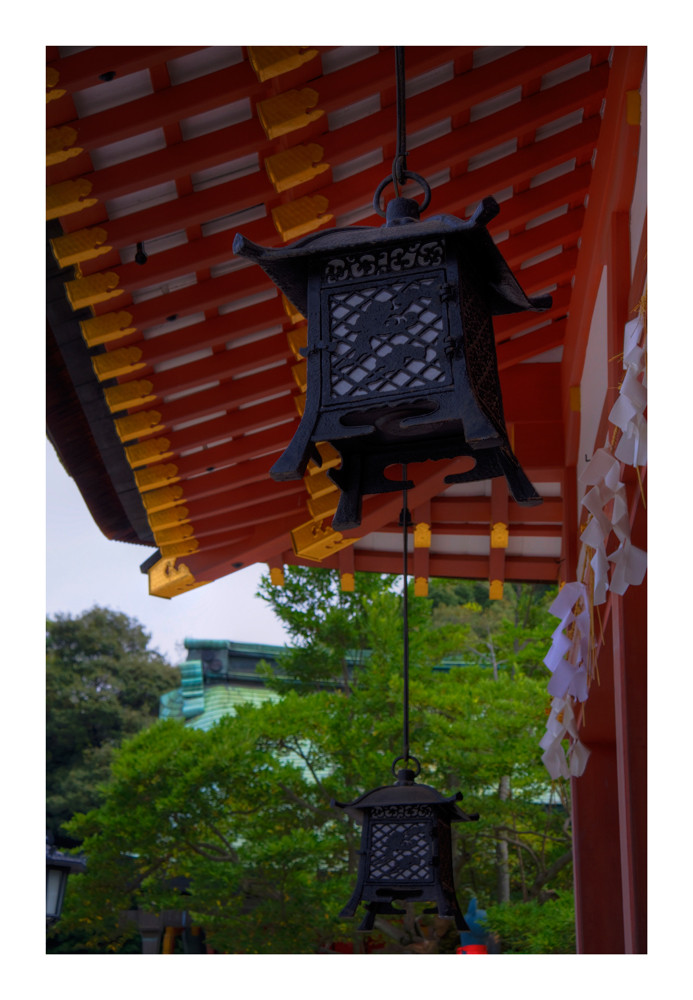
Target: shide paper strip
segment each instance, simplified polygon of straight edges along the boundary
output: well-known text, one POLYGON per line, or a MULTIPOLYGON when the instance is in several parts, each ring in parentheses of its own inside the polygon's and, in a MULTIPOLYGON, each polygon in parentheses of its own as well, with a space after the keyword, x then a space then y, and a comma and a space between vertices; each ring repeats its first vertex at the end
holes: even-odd
POLYGON ((629 514, 625 484, 620 479, 621 464, 640 466, 647 464, 647 426, 644 414, 647 404, 645 350, 639 343, 645 326, 641 315, 625 325, 623 366, 626 371, 617 399, 609 415, 609 421, 622 432, 613 456, 604 448, 597 449, 578 479, 584 487, 590 487, 581 502, 591 516, 581 534, 579 566, 586 567, 588 557, 592 573, 589 592, 585 583, 566 583, 549 610, 562 621, 552 636, 552 644, 544 662, 552 674, 547 688, 553 699, 545 736, 541 739, 542 760, 552 779, 576 777, 584 772, 590 751, 579 740, 572 707, 573 699, 584 702, 588 698, 593 654, 591 621, 593 607, 605 603, 608 590, 617 595, 623 595, 629 586, 642 584, 647 566, 647 553, 631 543, 629 514), (612 530, 619 546, 608 556, 606 549, 612 530), (567 751, 562 747, 565 739, 571 741, 567 751))
POLYGON ((587 589, 584 583, 569 583, 564 586, 551 606, 550 613, 562 620, 553 634, 552 645, 543 662, 553 674, 548 686, 549 694, 562 699, 569 695, 582 702, 587 699, 592 654, 591 639, 591 625, 587 589))
POLYGON ((554 698, 552 704, 546 732, 539 745, 544 750, 542 760, 552 779, 578 777, 583 773, 590 752, 579 740, 577 728, 570 699, 554 698), (571 742, 567 758, 561 742, 570 736, 571 742))

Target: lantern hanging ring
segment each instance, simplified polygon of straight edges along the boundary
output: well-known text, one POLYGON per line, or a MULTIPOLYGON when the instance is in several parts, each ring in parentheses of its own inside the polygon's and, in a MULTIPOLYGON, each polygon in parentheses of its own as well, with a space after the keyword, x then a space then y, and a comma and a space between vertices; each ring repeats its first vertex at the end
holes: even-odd
MULTIPOLYGON (((424 212, 430 203, 431 197, 431 191, 430 186, 426 180, 418 174, 405 169, 401 172, 400 183, 403 183, 407 179, 411 179, 417 181, 424 190, 425 193, 423 202, 419 207, 420 212, 424 212)), ((374 210, 382 217, 386 217, 386 212, 380 207, 380 197, 387 184, 394 183, 398 192, 398 183, 393 170, 393 175, 386 178, 381 182, 376 190, 373 201, 374 210)))
POLYGON ((382 181, 375 193, 373 203, 375 211, 382 217, 386 217, 386 213, 380 206, 380 197, 385 187, 392 181, 395 189, 395 197, 400 198, 400 186, 404 186, 408 178, 417 181, 425 191, 425 198, 418 211, 422 212, 429 206, 431 195, 431 190, 426 180, 419 175, 407 170, 406 131, 405 84, 404 47, 395 47, 396 67, 396 103, 397 119, 396 123, 397 139, 397 146, 396 153, 393 163, 391 176, 382 181))
POLYGON ((391 767, 392 773, 396 778, 398 774, 396 766, 400 761, 406 764, 412 762, 416 765, 416 770, 412 772, 413 777, 417 777, 421 771, 421 765, 419 761, 416 757, 409 755, 399 755, 393 762, 391 767))

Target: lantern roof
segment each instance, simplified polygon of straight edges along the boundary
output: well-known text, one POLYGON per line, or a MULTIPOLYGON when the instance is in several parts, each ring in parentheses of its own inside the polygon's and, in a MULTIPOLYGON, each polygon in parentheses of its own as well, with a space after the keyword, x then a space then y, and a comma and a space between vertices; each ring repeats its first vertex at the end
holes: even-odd
POLYGON ((452 821, 468 821, 478 819, 478 814, 466 814, 455 805, 464 797, 460 791, 447 798, 430 785, 416 783, 413 777, 414 772, 409 770, 398 771, 398 782, 393 785, 381 786, 365 793, 349 803, 334 802, 333 804, 345 810, 350 817, 359 822, 363 821, 365 810, 383 807, 432 805, 439 809, 452 821))
POLYGON ((304 316, 308 312, 308 279, 316 256, 326 254, 355 253, 401 245, 404 240, 412 239, 433 241, 442 238, 450 242, 453 252, 464 256, 474 267, 487 291, 490 312, 495 316, 531 309, 541 312, 551 307, 551 295, 526 296, 512 271, 487 230, 486 224, 500 212, 499 205, 493 197, 486 197, 470 219, 464 220, 451 215, 442 214, 419 220, 416 202, 411 199, 399 198, 388 204, 388 216, 395 202, 400 202, 405 212, 379 227, 353 226, 332 229, 313 234, 284 247, 262 247, 238 233, 233 240, 233 251, 258 263, 272 280, 304 316))

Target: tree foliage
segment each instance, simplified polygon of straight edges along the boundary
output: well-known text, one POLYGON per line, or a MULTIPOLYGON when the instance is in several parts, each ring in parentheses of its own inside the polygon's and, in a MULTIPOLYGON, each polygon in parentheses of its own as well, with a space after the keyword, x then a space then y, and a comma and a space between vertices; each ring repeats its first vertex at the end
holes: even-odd
MULTIPOLYGON (((331 800, 350 801, 370 789, 393 782, 391 763, 402 751, 402 599, 391 579, 357 575, 354 594, 339 593, 337 573, 290 569, 285 590, 263 584, 262 591, 300 644, 279 662, 288 675, 268 679, 283 692, 280 702, 242 706, 207 732, 163 721, 128 740, 116 754, 103 804, 69 824, 89 858, 87 874, 74 877, 64 919, 66 929, 84 928, 95 951, 119 947, 118 913, 137 904, 141 909, 183 908, 204 928, 210 945, 220 952, 317 953, 341 939, 362 950, 364 937, 338 916, 355 884, 361 830, 331 800), (172 879, 188 879, 187 895, 177 895, 172 879)), ((480 821, 455 825, 455 861, 458 898, 463 910, 473 895, 486 910, 498 900, 499 841, 513 901, 543 902, 570 887, 570 838, 561 804, 553 800, 537 747, 545 723, 546 683, 523 671, 521 663, 436 669, 447 654, 460 654, 473 632, 468 624, 434 622, 433 600, 410 598, 410 746, 423 768, 419 780, 447 795, 463 791, 465 811, 481 813, 480 821)), ((409 907, 404 919, 378 917, 371 943, 384 951, 424 953, 452 950, 459 939, 451 923, 409 907)))
POLYGON ((159 695, 179 684, 179 670, 171 668, 159 653, 148 648, 150 637, 138 622, 121 613, 96 606, 78 616, 60 614, 46 620, 46 735, 47 829, 57 841, 62 839, 61 827, 74 813, 86 811, 99 803, 99 785, 108 779, 113 750, 125 739, 157 719, 159 695))

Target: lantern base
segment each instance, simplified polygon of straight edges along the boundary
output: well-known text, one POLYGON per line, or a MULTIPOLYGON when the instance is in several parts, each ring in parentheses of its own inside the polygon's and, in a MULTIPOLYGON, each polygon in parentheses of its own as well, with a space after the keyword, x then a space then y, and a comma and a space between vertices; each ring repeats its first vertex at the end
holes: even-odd
POLYGON ((341 468, 328 470, 328 477, 340 488, 341 496, 332 523, 333 530, 342 531, 359 527, 362 521, 362 496, 413 489, 415 484, 410 480, 396 480, 387 478, 385 471, 389 466, 447 458, 466 457, 474 461, 473 466, 464 472, 448 475, 444 480, 446 484, 467 483, 504 476, 513 499, 521 506, 541 505, 542 500, 510 449, 503 442, 499 447, 473 448, 460 434, 397 445, 379 444, 360 439, 353 443, 348 439, 331 441, 332 446, 340 453, 342 460, 341 468))
MULTIPOLYGON (((395 908, 392 904, 394 899, 368 901, 354 896, 339 914, 340 918, 349 918, 355 915, 359 902, 365 902, 365 911, 361 923, 358 927, 357 931, 369 931, 373 929, 375 920, 378 915, 400 916, 405 914, 407 910, 395 908)), ((451 900, 441 900, 438 905, 424 909, 423 914, 433 914, 454 919, 456 929, 461 932, 470 931, 455 898, 451 900)), ((407 901, 414 902, 422 902, 407 895, 407 901)))

